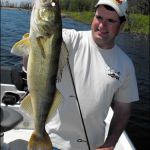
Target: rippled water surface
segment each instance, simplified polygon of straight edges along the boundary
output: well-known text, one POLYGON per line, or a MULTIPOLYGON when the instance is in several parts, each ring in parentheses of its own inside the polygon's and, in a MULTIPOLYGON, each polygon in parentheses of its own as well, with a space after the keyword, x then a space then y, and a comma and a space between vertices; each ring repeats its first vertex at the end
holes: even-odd
MULTIPOLYGON (((130 56, 134 63, 136 72, 139 90, 140 97, 140 101, 138 102, 133 103, 133 108, 131 117, 126 130, 129 136, 133 142, 137 150, 146 150, 150 149, 149 142, 150 144, 150 100, 149 93, 150 95, 149 86, 149 42, 148 38, 144 36, 134 35, 127 33, 120 33, 118 37, 117 38, 117 44, 130 56)), ((17 41, 21 39, 23 34, 29 31, 30 11, 2 9, 1 12, 1 53, 0 58, 1 56, 1 65, 10 66, 16 65, 21 63, 21 58, 13 55, 10 52, 12 45, 17 41)), ((69 28, 73 28, 77 30, 85 30, 90 29, 90 26, 73 20, 68 18, 63 18, 63 27, 69 28)))

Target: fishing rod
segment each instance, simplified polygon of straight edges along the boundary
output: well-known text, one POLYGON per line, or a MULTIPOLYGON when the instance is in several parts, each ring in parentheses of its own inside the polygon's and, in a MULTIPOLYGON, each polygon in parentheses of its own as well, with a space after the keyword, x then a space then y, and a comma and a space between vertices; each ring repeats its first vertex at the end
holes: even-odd
POLYGON ((88 149, 91 150, 89 141, 86 129, 84 121, 82 114, 82 113, 79 101, 77 94, 75 85, 72 73, 69 61, 68 57, 67 59, 67 63, 70 75, 72 82, 73 87, 74 89, 75 95, 77 102, 78 106, 81 119, 84 131, 87 143, 88 149))

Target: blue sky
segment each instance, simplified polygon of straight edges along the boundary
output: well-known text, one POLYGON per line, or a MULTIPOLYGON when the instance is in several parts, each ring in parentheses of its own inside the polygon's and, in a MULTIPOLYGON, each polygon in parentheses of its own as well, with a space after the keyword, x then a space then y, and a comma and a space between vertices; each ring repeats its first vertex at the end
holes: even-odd
POLYGON ((33 0, 8 0, 11 2, 15 3, 18 2, 16 3, 25 2, 31 2, 33 0))

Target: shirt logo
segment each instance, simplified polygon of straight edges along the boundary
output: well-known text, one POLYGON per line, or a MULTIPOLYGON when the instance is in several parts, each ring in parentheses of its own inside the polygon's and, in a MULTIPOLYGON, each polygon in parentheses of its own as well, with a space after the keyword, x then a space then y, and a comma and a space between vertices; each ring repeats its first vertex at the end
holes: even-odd
MULTIPOLYGON (((118 81, 119 79, 120 78, 118 74, 114 73, 110 73, 112 74, 107 74, 113 78, 117 79, 118 81)), ((119 73, 119 72, 118 71, 118 73, 119 73)))
POLYGON ((118 80, 120 79, 120 72, 113 69, 109 67, 107 68, 108 74, 107 75, 118 80))

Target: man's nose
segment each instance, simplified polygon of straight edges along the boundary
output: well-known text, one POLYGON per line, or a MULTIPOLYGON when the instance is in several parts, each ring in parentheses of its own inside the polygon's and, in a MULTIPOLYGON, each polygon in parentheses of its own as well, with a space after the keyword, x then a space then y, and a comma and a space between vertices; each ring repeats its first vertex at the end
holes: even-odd
POLYGON ((107 27, 107 21, 105 20, 101 20, 99 23, 99 28, 103 28, 107 27))

